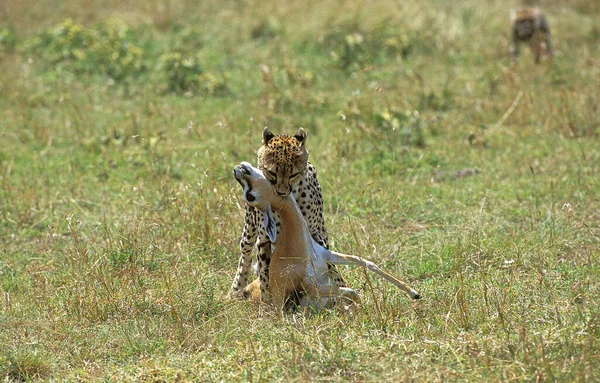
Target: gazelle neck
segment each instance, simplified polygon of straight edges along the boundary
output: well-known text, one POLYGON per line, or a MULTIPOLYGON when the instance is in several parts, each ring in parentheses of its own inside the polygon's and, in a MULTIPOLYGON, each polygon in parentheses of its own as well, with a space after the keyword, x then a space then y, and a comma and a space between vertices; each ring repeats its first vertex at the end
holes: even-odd
POLYGON ((276 253, 294 254, 297 256, 299 253, 308 254, 308 252, 312 253, 311 239, 307 224, 295 200, 293 194, 291 194, 280 200, 277 204, 272 206, 279 215, 281 228, 280 233, 276 241, 276 253), (278 248, 283 250, 277 251, 278 248))

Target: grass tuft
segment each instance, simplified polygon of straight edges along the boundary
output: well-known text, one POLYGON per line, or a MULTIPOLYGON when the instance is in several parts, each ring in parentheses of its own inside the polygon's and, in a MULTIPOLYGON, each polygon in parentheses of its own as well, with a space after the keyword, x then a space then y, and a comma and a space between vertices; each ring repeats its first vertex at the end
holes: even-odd
POLYGON ((22 351, 17 354, 4 355, 0 355, 0 359, 2 367, 0 367, 0 377, 8 381, 15 382, 23 382, 35 380, 42 380, 50 376, 51 370, 51 366, 47 360, 48 358, 43 356, 36 352, 24 352, 22 351))

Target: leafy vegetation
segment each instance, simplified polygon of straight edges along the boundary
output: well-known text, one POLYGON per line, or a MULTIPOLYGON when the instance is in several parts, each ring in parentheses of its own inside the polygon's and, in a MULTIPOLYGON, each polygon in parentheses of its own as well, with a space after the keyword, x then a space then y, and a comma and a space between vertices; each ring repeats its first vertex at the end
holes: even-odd
POLYGON ((600 236, 600 149, 598 2, 589 0, 541 2, 553 31, 556 59, 536 66, 527 48, 515 65, 508 54, 508 11, 517 2, 360 2, 151 1, 45 2, 25 0, 8 4, 0 15, 0 170, 0 376, 2 380, 233 381, 594 381, 599 379, 600 300, 599 240, 600 236), (308 132, 310 159, 317 168, 325 202, 325 216, 333 249, 366 256, 413 285, 425 298, 417 303, 361 270, 341 269, 346 279, 363 296, 363 305, 353 316, 330 311, 311 316, 277 314, 226 298, 239 257, 238 243, 244 221, 239 188, 230 171, 240 161, 254 162, 265 124, 275 132, 292 132, 302 125, 308 132))
POLYGON ((68 19, 28 42, 26 52, 36 57, 40 62, 44 63, 46 71, 71 72, 78 74, 104 74, 116 80, 137 75, 144 69, 143 50, 134 43, 135 37, 125 23, 117 19, 111 19, 104 23, 89 27, 74 23, 72 19, 68 19))

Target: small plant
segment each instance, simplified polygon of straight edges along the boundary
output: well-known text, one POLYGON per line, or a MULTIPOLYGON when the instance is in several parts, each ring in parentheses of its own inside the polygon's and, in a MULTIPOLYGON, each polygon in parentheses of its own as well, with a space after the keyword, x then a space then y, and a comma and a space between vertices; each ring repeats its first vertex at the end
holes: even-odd
POLYGON ((72 19, 68 19, 63 22, 51 28, 41 36, 36 38, 29 43, 29 50, 33 53, 38 53, 41 57, 48 65, 68 68, 78 72, 85 72, 87 68, 86 62, 91 48, 95 43, 95 37, 92 31, 78 24, 74 23, 72 19))
POLYGON ((419 94, 419 109, 422 110, 429 109, 437 111, 446 111, 452 108, 453 104, 453 94, 451 90, 446 87, 442 92, 426 91, 421 91, 419 94))
POLYGON ((600 109, 595 101, 593 97, 581 95, 576 92, 570 92, 562 96, 561 108, 563 111, 560 118, 562 123, 564 135, 568 137, 592 137, 600 135, 600 109))
POLYGON ((6 28, 0 27, 0 54, 8 53, 14 51, 16 43, 16 38, 13 32, 6 28))
POLYGON ((367 116, 371 115, 373 112, 373 108, 372 104, 369 100, 362 97, 353 97, 345 106, 338 114, 342 121, 344 121, 350 124, 354 127, 358 127, 360 128, 365 126, 369 120, 367 116))
POLYGON ((280 23, 274 17, 270 17, 263 21, 262 21, 253 28, 251 32, 251 39, 270 39, 275 37, 281 33, 282 28, 280 23))
POLYGON ((337 26, 334 31, 326 35, 322 40, 323 45, 328 52, 336 66, 346 71, 357 71, 384 61, 389 58, 406 59, 411 53, 417 42, 423 44, 422 37, 403 32, 396 27, 383 22, 370 29, 361 28, 357 22, 337 26))
POLYGON ((396 36, 391 36, 385 39, 383 43, 384 48, 386 53, 391 57, 398 56, 403 59, 407 58, 411 52, 413 47, 410 37, 406 34, 400 34, 396 36))
POLYGON ((210 72, 205 72, 199 62, 198 58, 192 55, 185 55, 180 52, 169 52, 161 56, 159 60, 159 70, 162 75, 163 83, 161 86, 161 91, 166 92, 171 92, 188 96, 198 94, 223 96, 229 94, 229 89, 227 84, 228 76, 227 74, 220 76, 210 72))
POLYGON ((26 353, 21 351, 22 352, 9 354, 7 358, 0 356, 0 378, 6 381, 17 382, 21 382, 44 378, 48 376, 50 372, 47 360, 37 353, 33 352, 26 353))
POLYGON ((110 19, 105 23, 98 25, 96 29, 97 41, 96 45, 92 47, 91 53, 100 72, 108 75, 113 79, 118 80, 128 76, 138 74, 146 68, 144 60, 144 52, 138 45, 134 44, 135 36, 124 22, 118 19, 110 19))
POLYGON ((137 255, 132 248, 124 248, 123 249, 115 250, 109 253, 109 257, 108 258, 110 265, 118 269, 123 267, 130 263, 134 263, 137 257, 137 255))
POLYGON ((304 71, 299 69, 295 67, 285 67, 285 73, 290 84, 293 85, 298 85, 304 88, 308 88, 312 86, 314 80, 314 76, 313 72, 309 71, 304 71))
POLYGON ((200 93, 204 95, 219 96, 225 96, 230 94, 230 90, 228 86, 229 74, 225 73, 221 75, 210 72, 206 72, 199 76, 200 93))
POLYGON ((162 55, 159 59, 159 69, 163 75, 165 91, 180 93, 190 92, 195 93, 199 87, 199 77, 203 74, 203 70, 195 56, 185 56, 179 52, 171 52, 162 55))
POLYGON ((20 275, 18 271, 6 265, 0 264, 0 288, 4 291, 8 293, 24 288, 29 286, 28 279, 20 275))
POLYGON ((336 33, 328 38, 331 49, 329 53, 335 65, 344 70, 349 71, 354 71, 362 69, 365 66, 369 65, 371 61, 369 52, 367 48, 368 45, 363 34, 359 30, 339 36, 336 33))
POLYGON ((187 26, 183 27, 179 26, 175 26, 173 29, 174 37, 169 46, 174 51, 184 52, 188 52, 199 51, 205 45, 203 40, 202 29, 195 26, 187 26))
POLYGON ((425 147, 425 142, 423 130, 421 125, 422 121, 419 112, 415 110, 405 111, 401 111, 394 109, 386 109, 374 115, 375 125, 379 130, 387 135, 393 134, 396 130, 399 132, 402 139, 402 146, 407 147, 412 146, 421 147, 425 147))

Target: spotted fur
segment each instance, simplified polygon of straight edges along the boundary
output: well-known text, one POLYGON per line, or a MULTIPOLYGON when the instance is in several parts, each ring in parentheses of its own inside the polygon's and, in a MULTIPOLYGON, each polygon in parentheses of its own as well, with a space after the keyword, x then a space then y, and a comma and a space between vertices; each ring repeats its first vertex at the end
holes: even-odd
MULTIPOLYGON (((258 151, 258 167, 269 181, 277 194, 283 197, 293 194, 307 223, 312 237, 323 247, 328 248, 328 237, 323 218, 323 201, 320 186, 317 179, 316 169, 308 160, 308 152, 305 146, 307 133, 302 127, 293 135, 284 134, 274 135, 266 127, 263 131, 263 142, 258 151)), ((231 295, 243 299, 248 298, 247 293, 243 290, 248 284, 248 275, 251 268, 251 254, 255 243, 257 248, 258 275, 262 297, 269 297, 269 265, 271 256, 272 246, 263 228, 262 223, 264 219, 262 212, 246 204, 245 223, 240 243, 241 255, 238 264, 238 269, 231 288, 231 295)), ((330 264, 329 268, 332 278, 339 287, 344 287, 345 283, 335 268, 330 264)), ((279 216, 275 215, 277 232, 280 232, 279 216)))

